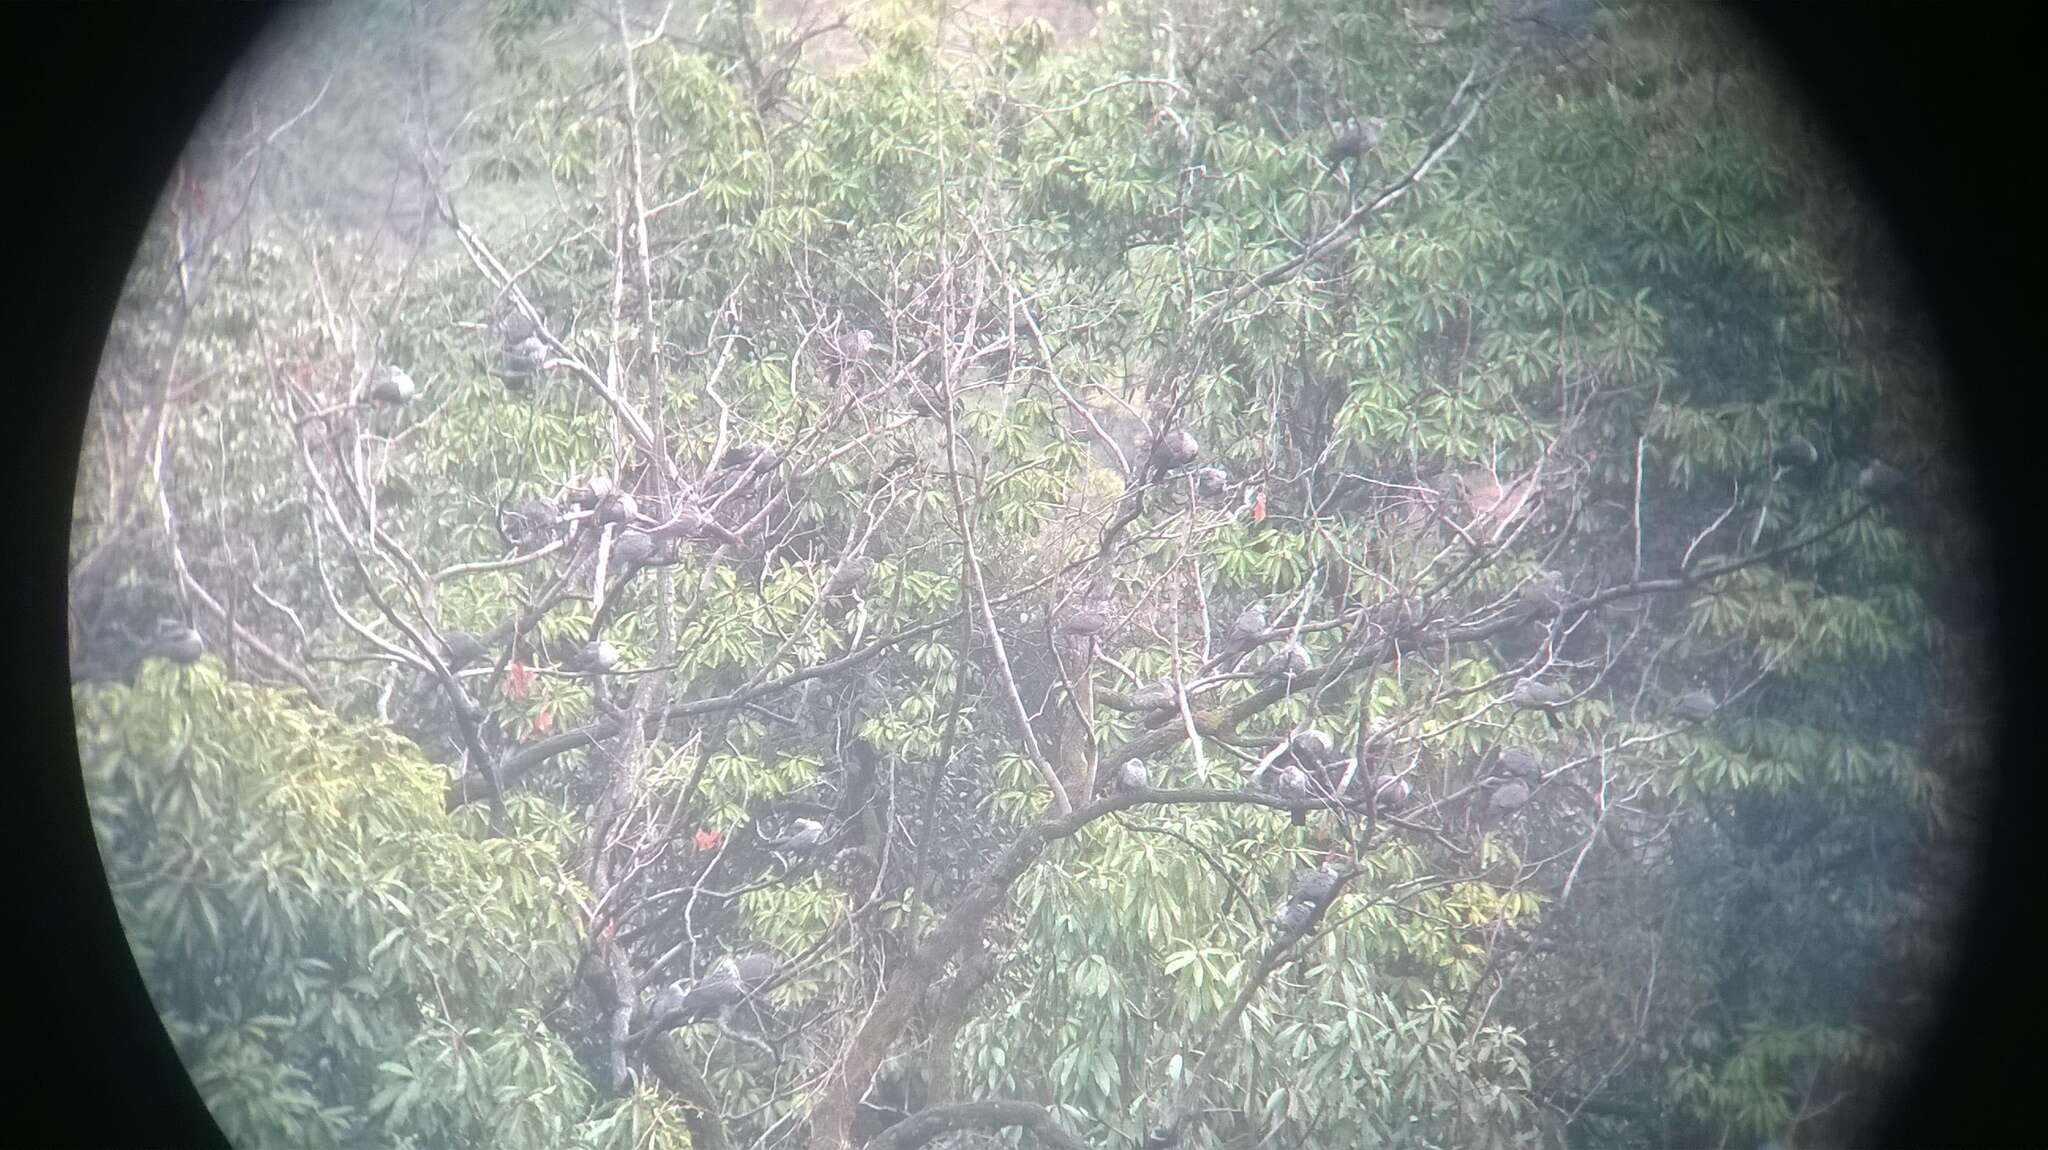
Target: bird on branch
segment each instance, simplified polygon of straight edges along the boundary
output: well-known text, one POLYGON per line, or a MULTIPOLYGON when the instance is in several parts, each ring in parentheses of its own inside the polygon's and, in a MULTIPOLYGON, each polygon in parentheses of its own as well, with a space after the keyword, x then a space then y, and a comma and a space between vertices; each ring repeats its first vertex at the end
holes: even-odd
POLYGON ((1547 711, 1564 704, 1571 696, 1571 690, 1568 685, 1557 683, 1546 683, 1534 678, 1523 678, 1516 683, 1511 693, 1510 700, 1517 707, 1522 709, 1547 711))
POLYGON ((1323 159, 1326 166, 1334 170, 1347 163, 1354 163, 1377 148, 1387 122, 1383 117, 1360 118, 1353 116, 1346 119, 1337 129, 1333 139, 1323 153, 1323 159))
POLYGON ((1175 428, 1163 434, 1153 449, 1151 456, 1157 474, 1164 475, 1192 464, 1200 457, 1200 446, 1194 435, 1182 428, 1175 428))
POLYGON ((1335 896, 1346 874, 1336 863, 1327 861, 1316 867, 1299 869, 1291 878, 1282 902, 1273 915, 1271 921, 1276 938, 1284 938, 1304 932, 1311 926, 1335 896))
POLYGON ((819 847, 827 838, 827 829, 823 823, 809 818, 799 817, 792 820, 789 833, 779 837, 763 840, 766 845, 773 849, 795 853, 808 853, 819 847))
POLYGON ((1569 599, 1569 591, 1563 575, 1555 570, 1543 572, 1520 589, 1518 599, 1526 614, 1533 618, 1551 618, 1559 614, 1569 599))
POLYGON ((514 391, 523 390, 545 370, 549 354, 546 344, 536 335, 528 335, 515 341, 508 339, 503 351, 501 378, 507 388, 514 391))
POLYGON ((1703 722, 1715 715, 1719 705, 1712 692, 1703 687, 1696 686, 1681 693, 1674 699, 1673 708, 1676 715, 1682 720, 1694 723, 1703 722))
POLYGON ((1319 769, 1328 761, 1334 752, 1334 741, 1330 735, 1318 728, 1310 727, 1293 734, 1287 742, 1287 750, 1297 764, 1307 770, 1319 769))
POLYGON ((651 535, 642 531, 629 529, 621 532, 614 542, 610 553, 612 560, 624 565, 629 569, 652 565, 660 551, 659 542, 651 535))
POLYGON ((1372 783, 1377 802, 1381 807, 1405 805, 1411 798, 1412 788, 1407 780, 1395 774, 1385 773, 1374 776, 1372 783))
POLYGON ((548 500, 534 498, 520 501, 508 508, 501 505, 498 516, 498 527, 501 537, 516 550, 537 547, 549 541, 561 524, 562 512, 548 500))
POLYGON ((1856 482, 1857 491, 1871 501, 1884 501, 1894 498, 1903 493, 1907 485, 1907 476, 1897 468, 1881 460, 1871 460, 1859 472, 1856 482))
POLYGON ((825 597, 832 598, 850 594, 864 588, 875 566, 874 560, 864 555, 856 555, 849 558, 832 572, 826 583, 824 590, 825 597))
POLYGON ((562 669, 575 673, 591 675, 603 674, 616 666, 620 656, 618 650, 606 640, 598 639, 585 644, 561 663, 562 669))
POLYGON ((417 392, 416 383, 404 370, 394 365, 388 365, 377 371, 369 389, 370 399, 387 406, 402 406, 412 401, 417 392))
POLYGON ((1772 451, 1770 461, 1773 466, 1782 468, 1809 467, 1820 462, 1820 453, 1812 441, 1802 434, 1794 433, 1772 451))
POLYGON ((1172 683, 1163 680, 1146 683, 1138 687, 1130 696, 1131 706, 1136 710, 1149 712, 1175 709, 1178 704, 1178 695, 1172 683))
POLYGON ((1494 773, 1499 776, 1533 781, 1541 777, 1541 762, 1539 756, 1529 748, 1521 746, 1510 746, 1499 750, 1494 757, 1494 773))
POLYGON ((197 661, 204 654, 205 646, 201 633, 182 620, 174 618, 165 618, 158 621, 152 635, 145 646, 145 655, 154 656, 182 665, 188 665, 197 661))
POLYGON ((752 952, 722 957, 703 978, 687 987, 679 980, 655 992, 646 1010, 646 1031, 662 1031, 717 1015, 741 1003, 774 978, 780 970, 779 960, 765 953, 752 952))
POLYGON ((1542 712, 1553 728, 1560 728, 1562 724, 1556 713, 1557 709, 1570 700, 1572 692, 1568 684, 1558 683, 1545 683, 1533 678, 1524 678, 1517 682, 1510 695, 1510 702, 1518 709, 1542 712))
MULTIPOLYGON (((1292 804, 1305 804, 1314 799, 1310 776, 1302 767, 1290 762, 1281 764, 1272 775, 1272 790, 1275 796, 1292 804)), ((1291 825, 1306 826, 1308 818, 1308 811, 1297 808, 1289 811, 1291 825)))
POLYGON ((1227 633, 1227 646, 1234 650, 1249 650, 1257 646, 1268 629, 1268 617, 1263 603, 1255 602, 1242 611, 1232 622, 1227 633))
POLYGON ((1269 659, 1262 672, 1267 681, 1281 683, 1291 692, 1294 680, 1309 673, 1313 665, 1313 659, 1306 647, 1298 642, 1289 642, 1269 659))
POLYGON ((1482 826, 1496 825, 1520 810, 1528 801, 1531 795, 1530 787, 1519 779, 1496 780, 1492 785, 1482 812, 1482 826))

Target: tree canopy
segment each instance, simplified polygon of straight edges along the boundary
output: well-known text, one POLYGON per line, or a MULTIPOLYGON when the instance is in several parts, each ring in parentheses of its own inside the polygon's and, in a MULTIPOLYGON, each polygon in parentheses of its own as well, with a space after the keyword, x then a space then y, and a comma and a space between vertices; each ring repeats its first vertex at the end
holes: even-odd
POLYGON ((110 880, 148 986, 211 1111, 237 1142, 318 1146, 1534 1146, 1816 1144, 1845 1139, 1912 1028, 1956 886, 1981 743, 1969 528, 1958 516, 1935 357, 1879 228, 1744 36, 1698 5, 1109 2, 1086 35, 931 6, 780 10, 498 0, 445 8, 366 3, 361 37, 308 24, 251 61, 191 147, 146 239, 108 342, 81 465, 70 602, 81 753, 110 880))

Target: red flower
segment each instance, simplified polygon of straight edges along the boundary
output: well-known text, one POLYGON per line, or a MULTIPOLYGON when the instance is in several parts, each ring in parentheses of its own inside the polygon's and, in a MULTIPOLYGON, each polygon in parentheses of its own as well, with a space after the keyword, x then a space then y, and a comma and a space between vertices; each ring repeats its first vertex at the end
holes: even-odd
POLYGON ((533 716, 532 725, 535 731, 543 735, 550 733, 553 725, 552 711, 544 707, 533 716))
POLYGON ((1265 496, 1262 490, 1255 497, 1251 510, 1251 516, 1254 523, 1262 522, 1266 515, 1265 496))
POLYGON ((696 849, 702 851, 715 850, 722 843, 722 837, 719 832, 707 829, 700 829, 693 835, 693 842, 696 849))
POLYGON ((530 690, 532 678, 531 672, 521 663, 515 661, 509 664, 506 675, 505 690, 508 697, 517 698, 525 698, 530 690))

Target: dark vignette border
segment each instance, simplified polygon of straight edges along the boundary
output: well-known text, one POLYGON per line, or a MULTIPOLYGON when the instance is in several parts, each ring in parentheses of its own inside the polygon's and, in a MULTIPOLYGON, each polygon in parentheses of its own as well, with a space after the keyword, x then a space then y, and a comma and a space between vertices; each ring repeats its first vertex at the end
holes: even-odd
MULTIPOLYGON (((85 409, 111 309, 154 201, 184 140, 230 66, 280 12, 303 12, 313 0, 217 0, 207 3, 0 6, 8 189, 15 198, 9 247, 4 455, 20 464, 8 510, 12 657, 13 751, 1 841, 11 857, 0 1040, 12 1070, 0 1092, 0 1146, 226 1146, 189 1084, 143 988, 116 919, 84 811, 68 692, 62 606, 72 487, 85 409)), ((2016 4, 1961 8, 1828 3, 1737 4, 1777 43, 1785 71, 1825 120, 1885 214, 1936 311, 1977 473, 1978 512, 1996 566, 1998 779, 1958 970, 1941 990, 1942 1018, 1885 1098, 1889 1107, 1860 1146, 2039 1145, 2045 1136, 2038 1091, 2048 1086, 2048 985, 2032 942, 2043 933, 2043 861, 2029 832, 2039 806, 2041 743, 2020 708, 2039 697, 2039 570, 2028 525, 2036 498, 2041 409, 2021 346, 2039 320, 2023 311, 2020 270, 2038 248, 2034 144, 2040 43, 2030 10, 2016 4)))

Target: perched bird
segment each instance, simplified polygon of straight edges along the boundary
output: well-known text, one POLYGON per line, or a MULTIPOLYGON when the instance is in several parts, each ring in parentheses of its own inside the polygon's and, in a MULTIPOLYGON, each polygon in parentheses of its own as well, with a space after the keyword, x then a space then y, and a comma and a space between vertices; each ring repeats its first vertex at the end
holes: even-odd
POLYGON ((638 518, 639 512, 637 500, 631 492, 618 491, 609 494, 598 501, 596 514, 599 522, 617 524, 628 523, 638 518))
MULTIPOLYGON (((1291 762, 1280 766, 1272 775, 1272 787, 1274 795, 1290 803, 1306 803, 1313 797, 1310 777, 1301 767, 1291 762)), ((1297 826, 1306 826, 1308 811, 1300 809, 1290 810, 1290 821, 1297 826)))
POLYGON ((504 349, 502 374, 508 386, 516 388, 521 387, 543 371, 548 358, 548 347, 538 336, 530 334, 516 340, 508 338, 504 349))
POLYGON ((930 1084, 913 1056, 901 1055, 885 1059, 876 1069, 872 1084, 858 1101, 853 1124, 854 1145, 883 1145, 874 1139, 883 1132, 898 1125, 926 1107, 930 1100, 930 1084))
POLYGON ((1488 798, 1483 819, 1489 824, 1501 821, 1520 809, 1529 800, 1531 792, 1528 785, 1517 778, 1494 785, 1488 798))
POLYGON ((1099 604, 1083 604, 1072 611, 1061 621, 1060 630, 1067 635, 1085 637, 1098 635, 1109 626, 1110 620, 1105 608, 1099 604))
POLYGON ((1273 655, 1266 664, 1263 673, 1267 679, 1291 683, 1293 679, 1307 674, 1313 666, 1312 658, 1306 647, 1297 642, 1289 642, 1273 655))
POLYGON ((773 979, 779 971, 780 963, 770 955, 755 952, 721 958, 704 977, 688 988, 679 981, 657 992, 648 1006, 649 1025, 665 1028, 713 1016, 740 1003, 773 979))
POLYGON ((392 406, 400 406, 410 402, 416 396, 417 388, 409 374, 395 366, 385 366, 377 372, 369 388, 369 396, 377 402, 392 406))
POLYGON ((1771 453, 1770 462, 1777 467, 1805 467, 1817 464, 1820 459, 1820 453, 1814 444, 1802 434, 1793 433, 1771 453))
POLYGON ((1155 464, 1162 472, 1171 471, 1192 464, 1200 455, 1199 443, 1193 435, 1183 428, 1177 428, 1162 434, 1152 453, 1155 464))
POLYGON ((864 587, 872 573, 875 564, 873 559, 863 555, 855 555, 840 564, 829 577, 825 586, 825 595, 830 597, 848 594, 864 587))
POLYGON ((555 505, 543 499, 526 499, 507 509, 501 509, 499 528, 502 536, 515 547, 534 546, 548 541, 561 522, 561 513, 555 505))
POLYGON ((1569 592, 1563 575, 1556 571, 1545 571, 1521 588, 1518 598, 1525 610, 1533 616, 1547 618, 1558 614, 1569 598, 1569 592))
POLYGON ((1198 495, 1204 498, 1218 498, 1228 493, 1230 485, 1230 476, 1223 468, 1210 466, 1199 469, 1196 473, 1196 488, 1198 495))
POLYGON ((637 530, 625 530, 620 533, 613 543, 610 556, 614 562, 633 567, 649 565, 655 558, 659 549, 657 540, 650 534, 637 530))
POLYGON ((1263 603, 1255 602, 1240 613, 1230 625, 1228 639, 1231 646, 1237 648, 1248 648, 1256 645, 1268 627, 1268 619, 1263 603))
POLYGON ((1320 866, 1300 869, 1291 877, 1286 897, 1286 901, 1319 906, 1329 901, 1336 894, 1342 874, 1328 863, 1320 866))
POLYGON ((172 618, 158 620, 146 653, 183 665, 188 665, 198 660, 204 652, 204 641, 199 632, 181 620, 172 618))
POLYGON ((588 674, 600 674, 610 670, 617 664, 619 657, 617 649, 606 640, 598 639, 585 644, 562 663, 563 669, 574 672, 588 674))
POLYGON ((449 631, 442 636, 441 651, 443 659, 451 669, 461 669, 486 657, 488 650, 481 638, 472 633, 463 631, 449 631))
POLYGON ((835 852, 825 865, 826 876, 844 889, 852 890, 859 886, 871 883, 879 864, 871 853, 858 846, 846 846, 835 852))
POLYGON ((1565 703, 1571 696, 1570 686, 1561 683, 1547 684, 1532 678, 1525 678, 1518 681, 1512 691, 1510 701, 1517 707, 1527 710, 1549 710, 1565 703))
POLYGON ((1305 931, 1314 921, 1317 909, 1314 904, 1288 901, 1282 903, 1271 918, 1271 925, 1277 938, 1305 931))
POLYGON ((1316 917, 1335 895, 1341 883, 1342 875, 1336 868, 1326 865, 1298 870, 1291 878, 1286 893, 1271 920, 1276 937, 1284 937, 1302 932, 1312 925, 1316 917))
POLYGON ((1373 778, 1373 787, 1377 802, 1382 806, 1406 804, 1411 797, 1413 789, 1406 779, 1393 774, 1380 774, 1373 778))
POLYGON ((1907 481, 1905 474, 1898 469, 1880 460, 1871 460, 1859 472, 1856 482, 1857 492, 1872 500, 1883 500, 1891 498, 1903 492, 1907 481))
POLYGON ((790 833, 768 842, 771 847, 798 852, 807 852, 815 849, 826 839, 826 828, 822 822, 807 818, 799 817, 792 820, 790 833))
POLYGON ((759 470, 765 470, 774 466, 779 460, 779 455, 771 443, 756 441, 731 447, 719 458, 719 467, 729 469, 749 468, 759 470))
POLYGON ((692 1003, 688 997, 691 989, 678 980, 656 990, 651 997, 643 1014, 644 1024, 649 1027, 665 1028, 689 1020, 690 1014, 686 1013, 708 1006, 708 997, 699 999, 692 1003))
POLYGON ((783 839, 781 845, 788 849, 807 850, 815 848, 824 841, 826 830, 824 824, 816 820, 804 818, 793 819, 791 833, 783 839))
POLYGON ((1173 709, 1178 705, 1178 695, 1172 683, 1162 680, 1144 684, 1137 688, 1129 698, 1134 708, 1144 711, 1155 711, 1173 709))
POLYGON ((601 473, 594 473, 584 483, 576 498, 578 506, 591 510, 597 510, 614 491, 614 484, 608 476, 601 473))
POLYGON ((1718 710, 1718 703, 1713 694, 1703 687, 1694 687, 1680 693, 1674 700, 1673 708, 1678 717, 1687 722, 1704 722, 1718 710))
POLYGON ((1541 759, 1532 749, 1521 746, 1508 746, 1500 749, 1495 755, 1494 772, 1498 776, 1531 780, 1541 778, 1541 759))
POLYGON ((1289 737, 1288 752, 1298 765, 1312 769, 1320 766, 1330 758, 1334 751, 1334 742, 1329 734, 1311 726, 1302 730, 1289 737))
POLYGON ((1354 161, 1377 148, 1385 120, 1377 117, 1362 119, 1350 116, 1339 126, 1331 143, 1324 152, 1324 162, 1333 169, 1348 161, 1354 161))
POLYGON ((1150 788, 1149 772, 1144 760, 1135 757, 1126 760, 1119 768, 1117 778, 1119 786, 1126 790, 1145 790, 1150 788))

